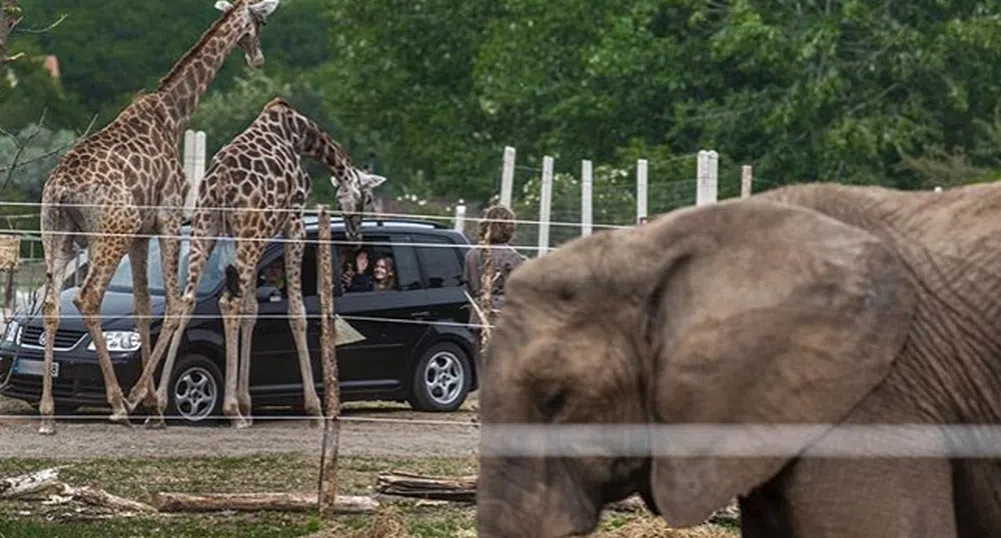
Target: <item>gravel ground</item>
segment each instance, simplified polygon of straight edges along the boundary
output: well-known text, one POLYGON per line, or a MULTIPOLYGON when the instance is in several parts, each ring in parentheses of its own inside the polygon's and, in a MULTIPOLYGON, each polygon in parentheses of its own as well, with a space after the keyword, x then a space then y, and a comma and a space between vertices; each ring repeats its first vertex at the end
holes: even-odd
MULTIPOLYGON (((165 430, 148 430, 143 427, 141 417, 133 417, 133 428, 109 423, 95 416, 106 412, 99 409, 86 409, 56 422, 56 435, 44 436, 37 434, 37 412, 18 402, 0 401, 0 457, 78 459, 106 457, 207 457, 273 454, 319 455, 322 445, 323 429, 311 427, 285 410, 264 410, 264 416, 256 416, 252 428, 236 431, 223 421, 216 425, 186 426, 169 422, 165 430)), ((465 410, 449 413, 418 413, 404 406, 396 407, 373 404, 347 404, 344 409, 339 452, 346 456, 403 457, 468 457, 474 455, 480 432, 473 422, 474 412, 465 410), (416 420, 433 421, 433 424, 409 423, 416 420)))

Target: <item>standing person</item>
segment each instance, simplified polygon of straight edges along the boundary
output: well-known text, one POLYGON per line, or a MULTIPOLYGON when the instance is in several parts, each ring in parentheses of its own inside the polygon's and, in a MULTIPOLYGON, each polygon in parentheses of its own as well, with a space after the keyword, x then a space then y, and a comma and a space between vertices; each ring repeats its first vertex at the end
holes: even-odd
MULTIPOLYGON (((479 227, 479 239, 478 248, 470 249, 466 254, 464 268, 464 279, 468 293, 479 305, 483 305, 484 291, 489 292, 489 309, 485 311, 488 319, 486 324, 479 316, 475 308, 470 307, 470 325, 491 324, 497 312, 502 308, 504 301, 504 284, 509 274, 525 260, 510 244, 515 235, 515 213, 504 205, 494 205, 484 211, 479 227), (487 291, 483 289, 484 276, 488 271, 492 279, 492 284, 487 291)), ((474 333, 482 339, 484 328, 473 328, 474 333)))

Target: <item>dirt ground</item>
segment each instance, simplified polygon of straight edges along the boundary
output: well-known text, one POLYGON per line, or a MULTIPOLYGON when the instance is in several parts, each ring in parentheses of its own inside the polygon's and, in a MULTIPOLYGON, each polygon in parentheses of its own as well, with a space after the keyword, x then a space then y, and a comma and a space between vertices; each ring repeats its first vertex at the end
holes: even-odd
MULTIPOLYGON (((85 408, 57 422, 55 436, 38 435, 37 411, 21 402, 0 398, 0 457, 67 459, 109 457, 209 457, 265 454, 317 455, 322 447, 322 428, 312 428, 288 409, 267 409, 256 415, 252 428, 236 431, 222 420, 210 425, 189 426, 169 421, 165 430, 146 430, 141 417, 134 417, 132 428, 106 422, 107 411, 99 408, 85 408)), ((471 398, 459 411, 451 413, 423 413, 414 411, 404 404, 373 402, 348 403, 344 405, 339 452, 346 456, 397 457, 468 457, 474 455, 479 436, 471 408, 476 398, 471 398), (428 424, 408 421, 433 421, 428 424)))

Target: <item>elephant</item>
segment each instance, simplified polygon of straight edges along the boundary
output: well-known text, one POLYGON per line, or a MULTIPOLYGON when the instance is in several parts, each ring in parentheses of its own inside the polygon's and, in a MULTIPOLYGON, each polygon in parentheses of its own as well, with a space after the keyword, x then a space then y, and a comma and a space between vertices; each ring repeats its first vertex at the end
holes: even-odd
POLYGON ((739 499, 742 536, 778 538, 977 537, 1001 535, 1001 461, 955 451, 963 446, 943 437, 928 456, 899 453, 822 453, 821 446, 836 447, 839 429, 909 425, 939 431, 946 425, 996 425, 1001 413, 1001 184, 979 184, 930 193, 819 182, 781 187, 744 198, 673 210, 641 225, 576 238, 514 270, 507 283, 507 299, 485 351, 481 379, 477 528, 480 538, 580 536, 594 531, 604 506, 637 493, 670 527, 696 526, 732 499, 739 499), (724 429, 699 453, 670 452, 672 434, 687 425, 732 426, 810 426, 781 453, 741 454, 707 450, 734 444, 724 429), (644 450, 558 452, 551 437, 533 450, 504 452, 500 438, 514 447, 530 442, 511 432, 568 426, 615 427, 624 425, 643 427, 648 444, 644 450), (650 439, 665 439, 661 453, 650 439))

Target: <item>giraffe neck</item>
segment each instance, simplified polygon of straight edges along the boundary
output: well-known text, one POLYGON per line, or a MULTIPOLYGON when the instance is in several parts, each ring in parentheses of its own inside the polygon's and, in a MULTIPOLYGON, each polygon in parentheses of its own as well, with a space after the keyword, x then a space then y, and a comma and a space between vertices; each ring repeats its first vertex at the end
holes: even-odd
POLYGON ((287 120, 296 149, 300 155, 312 158, 325 165, 335 179, 340 183, 346 182, 351 164, 350 158, 344 150, 323 130, 313 121, 309 118, 296 111, 292 110, 287 120))
POLYGON ((234 9, 224 15, 202 35, 198 43, 193 47, 174 65, 169 73, 161 80, 157 91, 165 97, 171 117, 174 121, 178 133, 183 129, 196 109, 200 99, 214 79, 242 35, 247 32, 250 22, 243 10, 234 9))

